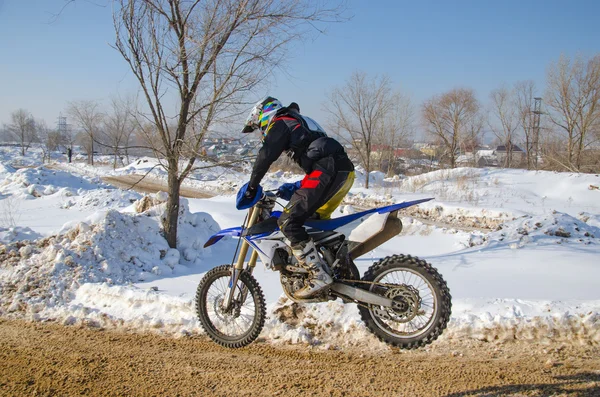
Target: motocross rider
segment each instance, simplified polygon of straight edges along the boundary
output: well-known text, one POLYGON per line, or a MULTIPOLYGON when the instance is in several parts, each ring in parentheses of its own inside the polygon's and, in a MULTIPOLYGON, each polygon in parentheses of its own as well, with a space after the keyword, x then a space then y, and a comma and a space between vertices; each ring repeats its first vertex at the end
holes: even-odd
POLYGON ((267 97, 255 105, 247 119, 242 133, 249 133, 257 129, 261 130, 263 144, 257 156, 245 195, 249 199, 254 198, 260 183, 269 168, 284 152, 300 166, 306 174, 303 180, 293 183, 282 184, 276 195, 289 201, 278 221, 280 229, 290 242, 293 254, 300 265, 308 271, 310 277, 303 288, 295 292, 294 296, 301 299, 309 297, 324 289, 334 281, 326 271, 313 241, 302 226, 308 218, 329 219, 332 213, 340 204, 352 186, 354 179, 354 167, 341 144, 333 138, 327 136, 324 130, 313 120, 299 113, 299 107, 295 102, 284 108, 280 101, 272 97, 267 97))

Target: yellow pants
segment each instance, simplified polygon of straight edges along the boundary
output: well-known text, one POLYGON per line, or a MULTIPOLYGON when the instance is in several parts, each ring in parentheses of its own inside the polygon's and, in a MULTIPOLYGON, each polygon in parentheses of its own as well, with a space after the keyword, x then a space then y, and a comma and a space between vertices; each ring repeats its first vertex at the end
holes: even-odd
POLYGON ((347 179, 340 189, 323 205, 315 212, 319 215, 319 219, 330 219, 331 215, 340 204, 353 185, 355 177, 354 170, 348 174, 347 179))

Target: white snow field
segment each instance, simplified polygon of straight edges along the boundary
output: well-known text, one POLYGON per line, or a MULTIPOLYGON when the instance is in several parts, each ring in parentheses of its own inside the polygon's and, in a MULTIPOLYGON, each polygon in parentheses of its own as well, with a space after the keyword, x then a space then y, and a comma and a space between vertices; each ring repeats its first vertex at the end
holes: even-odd
MULTIPOLYGON (((217 193, 211 199, 182 199, 178 249, 170 249, 159 228, 166 195, 161 193, 148 197, 102 184, 99 176, 146 172, 157 163, 149 158, 136 159, 130 166, 113 171, 109 166, 93 168, 79 163, 41 167, 36 152, 23 158, 15 154, 15 149, 0 148, 0 315, 103 327, 121 327, 182 335, 202 332, 194 310, 194 292, 204 273, 212 267, 230 262, 238 240, 227 238, 204 250, 204 242, 219 229, 240 225, 246 213, 235 210, 234 190, 248 179, 248 174, 217 167, 196 171, 190 185, 217 193)), ((441 338, 451 342, 471 338, 488 341, 503 340, 562 341, 572 343, 600 343, 600 191, 589 187, 599 185, 600 177, 593 175, 512 170, 463 168, 434 172, 415 177, 384 179, 380 173, 371 173, 371 189, 364 189, 364 174, 360 174, 347 202, 362 207, 378 203, 397 202, 422 197, 437 197, 403 218, 404 232, 355 262, 362 274, 378 258, 400 253, 418 256, 432 263, 446 279, 453 297, 452 321, 441 338), (436 226, 436 222, 474 226, 464 229, 436 226)), ((355 306, 335 301, 319 304, 293 305, 282 294, 278 275, 259 264, 255 274, 267 298, 269 317, 261 337, 269 343, 305 343, 324 348, 354 345, 387 348, 365 330, 355 306)), ((264 188, 275 188, 279 183, 296 180, 301 176, 280 172, 268 174, 264 188)), ((350 205, 341 206, 343 212, 357 211, 350 205)), ((153 169, 154 177, 162 178, 159 168, 153 169)))

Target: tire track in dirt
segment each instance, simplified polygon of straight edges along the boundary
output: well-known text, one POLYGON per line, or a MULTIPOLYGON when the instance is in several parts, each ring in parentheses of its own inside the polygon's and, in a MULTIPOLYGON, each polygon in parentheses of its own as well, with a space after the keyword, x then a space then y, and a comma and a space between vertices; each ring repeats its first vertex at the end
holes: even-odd
MULTIPOLYGON (((143 175, 131 174, 115 176, 107 176, 100 178, 107 183, 123 189, 131 189, 141 193, 155 193, 159 191, 168 192, 168 187, 166 183, 160 180, 145 178, 143 175)), ((193 198, 209 198, 215 195, 212 193, 195 189, 189 187, 181 186, 180 190, 180 194, 182 197, 193 198)))
POLYGON ((303 345, 289 346, 275 346, 259 342, 238 350, 228 350, 220 347, 201 336, 177 338, 147 334, 126 333, 121 331, 70 327, 54 324, 0 319, 0 395, 112 395, 285 396, 447 396, 600 396, 600 352, 597 346, 540 345, 514 342, 499 344, 469 341, 461 344, 438 341, 427 350, 410 351, 364 352, 354 349, 334 351, 320 350, 303 345))
MULTIPOLYGON (((130 189, 142 193, 156 193, 160 191, 167 192, 168 188, 167 183, 162 180, 154 178, 150 176, 137 174, 125 174, 123 175, 101 176, 102 181, 122 189, 130 189)), ((214 197, 215 193, 184 186, 180 186, 180 196, 190 198, 207 198, 214 197)), ((56 163, 45 166, 49 169, 60 170, 73 173, 91 176, 98 176, 84 169, 73 168, 65 164, 56 163)))

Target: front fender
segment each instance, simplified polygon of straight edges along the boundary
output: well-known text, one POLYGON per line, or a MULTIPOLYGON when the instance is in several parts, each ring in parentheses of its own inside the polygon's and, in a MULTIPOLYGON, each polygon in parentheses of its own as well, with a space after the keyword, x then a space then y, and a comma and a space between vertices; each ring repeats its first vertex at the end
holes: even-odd
POLYGON ((238 237, 241 235, 242 229, 241 227, 234 227, 226 229, 220 231, 209 238, 207 242, 204 244, 204 248, 208 247, 215 244, 216 243, 226 236, 234 236, 238 237))

